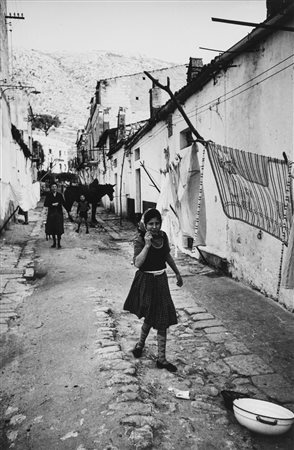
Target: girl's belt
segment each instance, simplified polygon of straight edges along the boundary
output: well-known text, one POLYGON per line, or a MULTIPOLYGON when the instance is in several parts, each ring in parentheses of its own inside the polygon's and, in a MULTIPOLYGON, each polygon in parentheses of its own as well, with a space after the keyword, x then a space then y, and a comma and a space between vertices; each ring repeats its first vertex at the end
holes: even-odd
POLYGON ((152 275, 157 276, 164 274, 162 273, 165 273, 165 269, 161 269, 163 270, 151 271, 144 271, 144 273, 154 274, 152 275))

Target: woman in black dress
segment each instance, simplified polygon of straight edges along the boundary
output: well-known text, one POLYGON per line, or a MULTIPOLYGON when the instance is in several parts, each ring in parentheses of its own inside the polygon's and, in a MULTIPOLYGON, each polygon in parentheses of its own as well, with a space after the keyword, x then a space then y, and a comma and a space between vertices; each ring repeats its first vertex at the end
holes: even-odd
POLYGON ((177 323, 177 318, 175 309, 169 289, 166 271, 166 262, 175 273, 177 280, 177 285, 182 287, 183 283, 182 278, 176 265, 170 253, 168 238, 165 232, 161 230, 162 217, 159 211, 153 208, 146 211, 143 216, 140 225, 138 235, 134 242, 134 265, 139 269, 136 273, 129 293, 124 305, 124 309, 134 314, 139 318, 144 317, 144 322, 142 326, 140 339, 133 350, 134 357, 141 357, 145 342, 151 328, 152 327, 157 330, 158 354, 157 367, 161 369, 163 368, 171 372, 175 372, 177 368, 165 359, 167 330, 169 326, 177 323))
POLYGON ((63 195, 57 191, 57 184, 52 182, 50 194, 49 192, 45 199, 44 206, 48 208, 47 220, 46 225, 46 235, 52 235, 53 239, 53 243, 51 247, 56 249, 56 243, 59 250, 61 248, 60 239, 61 241, 61 236, 64 232, 64 222, 62 206, 66 209, 65 202, 63 195), (55 241, 57 237, 57 242, 55 241))

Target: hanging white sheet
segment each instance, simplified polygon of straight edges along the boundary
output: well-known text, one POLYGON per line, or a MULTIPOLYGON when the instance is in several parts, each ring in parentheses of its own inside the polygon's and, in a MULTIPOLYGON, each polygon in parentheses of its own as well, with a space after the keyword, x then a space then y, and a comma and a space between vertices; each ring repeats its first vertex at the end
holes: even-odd
MULTIPOLYGON (((198 150, 195 143, 191 147, 181 150, 180 154, 181 160, 177 167, 178 177, 178 201, 176 207, 176 211, 179 218, 181 230, 183 235, 195 239, 195 224, 197 209, 198 199, 200 191, 200 167, 198 159, 198 150)), ((206 245, 206 224, 205 201, 204 193, 202 193, 199 221, 198 231, 194 245, 206 245)))
MULTIPOLYGON (((183 247, 183 238, 187 237, 194 238, 197 206, 200 187, 200 170, 196 147, 194 145, 180 151, 175 159, 169 166, 169 171, 163 177, 161 188, 161 192, 157 204, 157 208, 162 213, 163 219, 163 228, 167 233, 172 243, 179 247, 183 247)), ((199 227, 195 245, 205 245, 206 228, 205 205, 204 194, 201 202, 199 227)))
POLYGON ((180 230, 180 226, 179 221, 176 215, 172 210, 171 207, 175 210, 174 199, 174 194, 175 192, 174 185, 171 178, 167 172, 166 174, 162 174, 161 188, 160 195, 157 202, 156 208, 161 212, 162 218, 162 228, 167 234, 171 243, 177 247, 181 247, 182 243, 182 236, 180 230))
POLYGON ((30 209, 34 209, 37 205, 37 204, 40 199, 40 184, 39 182, 35 182, 33 183, 29 183, 25 186, 18 186, 20 185, 13 186, 13 190, 17 199, 17 202, 23 211, 29 211, 30 209))

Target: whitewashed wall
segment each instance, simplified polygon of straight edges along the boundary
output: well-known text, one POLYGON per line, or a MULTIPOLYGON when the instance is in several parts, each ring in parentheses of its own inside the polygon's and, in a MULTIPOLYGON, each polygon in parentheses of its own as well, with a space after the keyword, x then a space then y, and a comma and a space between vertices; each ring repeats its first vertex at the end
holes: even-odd
MULTIPOLYGON (((220 144, 267 156, 283 159, 282 152, 286 152, 290 161, 294 159, 293 133, 294 123, 293 119, 294 103, 293 67, 285 67, 293 62, 293 57, 279 65, 279 63, 293 54, 294 38, 292 33, 278 32, 261 44, 258 52, 245 54, 235 59, 232 65, 236 65, 219 75, 215 85, 213 80, 187 102, 185 107, 199 132, 206 139, 210 139, 220 144), (207 105, 212 99, 217 99, 211 104, 207 105), (241 90, 252 87, 237 95, 241 90)), ((222 210, 216 185, 207 159, 205 167, 204 185, 207 211, 207 243, 212 252, 225 257, 230 263, 230 269, 234 278, 241 279, 270 296, 276 298, 281 247, 281 242, 266 233, 262 233, 262 239, 257 238, 258 230, 242 222, 227 219, 222 210)), ((281 289, 279 301, 292 311, 294 307, 293 291, 281 289)))
MULTIPOLYGON (((24 154, 17 143, 14 142, 11 133, 11 122, 21 130, 26 132, 24 134, 24 139, 28 138, 29 132, 28 122, 24 121, 27 117, 28 99, 26 95, 15 89, 8 89, 2 86, 0 98, 0 115, 1 119, 0 128, 0 186, 1 194, 0 217, 0 227, 4 223, 19 204, 19 198, 18 193, 23 192, 32 186, 33 175, 31 160, 25 158, 24 154)), ((7 11, 5 0, 0 0, 0 79, 6 80, 9 85, 9 66, 8 45, 7 28, 5 22, 5 15, 7 11)), ((5 85, 4 81, 0 82, 5 85)), ((25 142, 29 145, 29 141, 25 142)))
MULTIPOLYGON (((106 79, 100 82, 100 87, 101 107, 110 107, 109 114, 110 128, 117 126, 117 117, 120 105, 126 109, 126 123, 134 123, 148 118, 150 114, 149 97, 149 91, 152 86, 150 79, 142 72, 140 73, 106 79)), ((149 71, 153 76, 165 85, 167 81, 167 77, 170 77, 172 91, 179 90, 186 82, 186 75, 187 69, 185 65, 179 65, 171 68, 149 71)), ((168 95, 162 90, 162 105, 168 100, 168 95)))
POLYGON ((65 142, 61 140, 57 134, 53 137, 50 136, 50 130, 48 137, 42 132, 34 131, 33 138, 41 143, 44 151, 44 161, 43 166, 44 170, 49 170, 51 162, 53 165, 52 172, 57 173, 66 172, 68 169, 68 153, 70 146, 65 142))
MULTIPOLYGON (((294 159, 294 95, 293 56, 294 34, 278 31, 256 47, 257 52, 247 52, 237 57, 226 71, 222 71, 200 91, 191 96, 184 106, 190 119, 204 139, 211 140, 219 144, 263 155, 282 159, 282 151, 286 152, 290 161, 294 159)), ((257 238, 258 229, 239 221, 228 219, 223 212, 215 180, 206 154, 204 173, 204 187, 207 217, 207 250, 228 260, 232 276, 246 283, 278 301, 290 310, 294 310, 294 301, 293 290, 282 289, 277 300, 277 291, 279 266, 282 243, 263 231, 261 240, 257 238)), ((142 200, 156 203, 158 195, 140 164, 141 160, 160 187, 160 170, 165 168, 164 148, 169 147, 171 161, 180 148, 180 133, 188 127, 180 114, 176 110, 173 116, 173 135, 168 139, 166 121, 160 122, 150 131, 131 149, 132 153, 124 171, 125 194, 136 200, 136 168, 141 170, 141 182, 142 200), (135 161, 135 148, 140 148, 140 160, 135 161)), ((201 164, 203 147, 199 145, 199 160, 201 164)), ((136 212, 142 212, 142 204, 136 203, 136 212)), ((122 149, 120 155, 116 154, 119 168, 122 156, 122 149)))

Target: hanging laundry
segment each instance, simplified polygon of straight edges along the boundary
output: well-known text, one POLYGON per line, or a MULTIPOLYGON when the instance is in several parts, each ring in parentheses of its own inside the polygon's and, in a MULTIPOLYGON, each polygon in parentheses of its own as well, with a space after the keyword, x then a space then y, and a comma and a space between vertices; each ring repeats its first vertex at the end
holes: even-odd
POLYGON ((173 212, 171 208, 174 208, 174 198, 173 194, 175 193, 174 186, 168 172, 166 173, 162 173, 162 176, 159 199, 158 197, 156 208, 160 211, 162 218, 162 230, 166 232, 169 238, 171 244, 175 245, 176 248, 180 248, 182 243, 182 238, 180 228, 179 220, 175 212, 173 212))
POLYGON ((282 281, 282 286, 287 289, 294 289, 294 215, 292 219, 292 224, 289 238, 287 251, 286 256, 284 263, 284 267, 282 281))
POLYGON ((26 179, 27 183, 22 185, 12 185, 12 188, 17 199, 17 202, 21 209, 25 211, 36 208, 37 204, 40 199, 40 182, 29 183, 26 179))
POLYGON ((200 167, 198 159, 198 153, 196 145, 194 143, 191 147, 181 150, 180 154, 181 158, 180 162, 177 167, 176 171, 178 175, 178 182, 177 191, 178 201, 176 207, 176 211, 179 218, 181 230, 184 236, 196 239, 195 245, 206 245, 206 215, 204 194, 202 193, 200 210, 198 219, 199 223, 196 238, 195 235, 195 223, 197 212, 197 207, 200 190, 200 167))
POLYGON ((293 203, 291 193, 288 193, 290 197, 285 219, 286 225, 284 235, 283 231, 284 209, 286 198, 286 189, 288 173, 287 166, 283 160, 281 160, 214 144, 210 142, 207 148, 210 161, 216 181, 224 212, 229 218, 239 220, 249 224, 268 233, 282 241, 287 245, 291 226, 291 220, 293 212, 293 203))
MULTIPOLYGON (((160 189, 161 193, 158 199, 157 206, 163 217, 163 223, 162 227, 169 237, 172 243, 181 248, 183 245, 183 238, 195 238, 195 225, 197 209, 197 201, 200 189, 200 169, 198 159, 198 154, 194 145, 181 150, 174 160, 170 163, 168 172, 164 173, 160 189)), ((206 233, 206 221, 204 196, 202 195, 198 231, 196 239, 196 245, 205 245, 206 233)))

